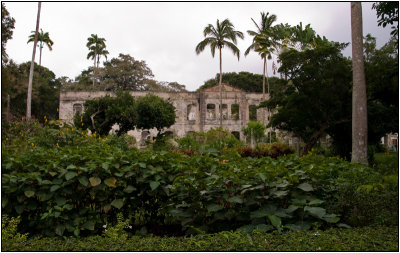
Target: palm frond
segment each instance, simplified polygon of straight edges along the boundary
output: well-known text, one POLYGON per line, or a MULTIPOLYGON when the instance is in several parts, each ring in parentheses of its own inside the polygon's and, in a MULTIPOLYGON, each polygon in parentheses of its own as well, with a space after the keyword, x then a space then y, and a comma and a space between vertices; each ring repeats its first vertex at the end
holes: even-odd
POLYGON ((224 41, 224 45, 228 46, 226 47, 228 48, 232 51, 234 55, 237 55, 239 61, 240 55, 240 51, 235 44, 229 41, 224 41))

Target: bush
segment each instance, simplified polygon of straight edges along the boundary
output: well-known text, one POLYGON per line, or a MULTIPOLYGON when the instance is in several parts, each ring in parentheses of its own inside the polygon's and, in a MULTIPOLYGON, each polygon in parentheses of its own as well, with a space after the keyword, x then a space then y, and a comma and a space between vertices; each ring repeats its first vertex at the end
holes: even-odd
POLYGON ((274 143, 272 144, 265 144, 257 145, 254 149, 248 146, 241 147, 237 148, 237 152, 243 157, 256 157, 258 158, 263 157, 267 157, 276 158, 284 155, 293 154, 294 152, 288 145, 280 143, 274 143))
MULTIPOLYGON (((23 149, 10 148, 11 144, 20 142, 30 144, 28 139, 44 137, 27 135, 3 141, 2 160, 2 212, 12 217, 21 216, 20 232, 53 236, 80 236, 102 234, 104 224, 118 224, 117 213, 122 213, 133 227, 131 232, 139 234, 152 233, 158 235, 176 235, 206 233, 234 230, 245 232, 257 231, 261 232, 293 230, 324 229, 334 226, 363 226, 373 224, 397 225, 398 207, 392 203, 398 200, 398 181, 396 176, 383 176, 374 169, 363 165, 346 162, 337 158, 328 158, 312 154, 299 158, 294 155, 287 155, 273 159, 269 157, 242 157, 226 148, 220 152, 215 149, 203 150, 198 156, 194 152, 189 156, 162 151, 129 149, 125 150, 109 142, 109 139, 102 139, 70 129, 67 134, 73 137, 71 142, 67 138, 64 146, 50 145, 30 145, 23 149)), ((269 146, 261 146, 251 152, 277 152, 285 149, 279 143, 269 146)), ((58 129, 47 127, 33 131, 53 131, 57 138, 65 135, 69 126, 62 126, 58 129)), ((10 137, 12 130, 2 133, 10 137)))

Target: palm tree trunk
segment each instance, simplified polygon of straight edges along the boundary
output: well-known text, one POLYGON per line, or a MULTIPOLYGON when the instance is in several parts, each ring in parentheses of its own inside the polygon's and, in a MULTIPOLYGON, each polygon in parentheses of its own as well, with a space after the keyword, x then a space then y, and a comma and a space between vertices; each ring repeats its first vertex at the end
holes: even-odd
POLYGON ((364 67, 363 48, 362 17, 362 11, 361 2, 351 2, 351 21, 352 43, 352 49, 353 81, 353 88, 352 95, 353 93, 352 110, 352 157, 351 161, 359 163, 367 163, 367 140, 368 135, 367 108, 366 89, 364 67))
POLYGON ((41 66, 41 60, 42 54, 42 50, 43 46, 41 41, 40 43, 40 55, 39 62, 39 66, 41 66))
POLYGON ((266 68, 266 57, 264 57, 264 61, 263 72, 263 96, 262 98, 264 102, 265 99, 265 84, 266 68))
POLYGON ((95 84, 96 73, 95 69, 96 71, 96 59, 97 53, 96 55, 96 50, 95 48, 94 58, 94 62, 93 77, 93 88, 95 84))
POLYGON ((31 107, 32 89, 32 85, 34 66, 34 62, 36 51, 37 42, 38 36, 39 26, 40 18, 41 2, 38 2, 38 10, 36 27, 35 38, 33 49, 32 59, 30 69, 29 79, 28 82, 27 101, 27 107, 26 114, 26 118, 29 119, 31 118, 31 107))
POLYGON ((222 129, 222 49, 221 47, 219 48, 220 52, 220 72, 219 85, 219 89, 220 105, 220 109, 219 107, 220 113, 220 126, 222 129))

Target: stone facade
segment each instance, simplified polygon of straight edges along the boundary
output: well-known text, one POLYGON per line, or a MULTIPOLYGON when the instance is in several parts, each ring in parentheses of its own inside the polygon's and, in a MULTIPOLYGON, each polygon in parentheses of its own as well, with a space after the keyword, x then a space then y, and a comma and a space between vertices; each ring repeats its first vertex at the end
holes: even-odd
MULTIPOLYGON (((220 108, 219 87, 216 86, 199 92, 181 92, 177 93, 169 92, 149 92, 133 91, 129 93, 135 98, 143 96, 150 93, 169 101, 175 106, 177 118, 175 124, 164 130, 172 132, 173 136, 182 137, 191 132, 205 132, 220 126, 220 118, 221 113, 220 108)), ((243 140, 244 136, 242 132, 242 127, 246 127, 249 120, 257 120, 267 125, 270 116, 266 109, 254 109, 262 100, 262 94, 258 93, 248 93, 225 84, 224 83, 222 95, 222 114, 223 118, 222 123, 223 128, 228 130, 238 137, 243 140), (262 114, 264 111, 264 118, 262 114)), ((108 95, 115 96, 112 92, 99 91, 95 92, 80 92, 68 91, 60 93, 59 118, 68 122, 73 122, 73 117, 76 111, 84 111, 84 101, 108 95)), ((149 135, 156 136, 156 130, 152 129, 148 131, 133 130, 128 133, 134 136, 138 142, 146 139, 149 135)), ((265 99, 269 98, 267 93, 265 99)))

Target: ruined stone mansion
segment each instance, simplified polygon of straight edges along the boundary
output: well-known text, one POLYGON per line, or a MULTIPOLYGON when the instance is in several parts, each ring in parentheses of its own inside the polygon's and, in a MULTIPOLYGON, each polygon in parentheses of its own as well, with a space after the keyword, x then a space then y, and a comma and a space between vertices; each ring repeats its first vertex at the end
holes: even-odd
MULTIPOLYGON (((208 130, 220 127, 220 117, 222 114, 222 126, 231 132, 238 138, 242 140, 245 138, 242 132, 242 127, 246 127, 248 122, 258 120, 266 125, 271 114, 265 109, 255 109, 262 100, 263 95, 259 93, 248 93, 223 83, 222 90, 222 106, 220 106, 219 86, 215 86, 198 92, 157 92, 135 91, 129 93, 136 98, 151 93, 166 100, 168 99, 176 108, 176 123, 164 131, 170 131, 174 137, 183 137, 192 132, 207 132, 208 130)), ((80 91, 68 91, 60 93, 59 118, 71 123, 76 112, 84 112, 84 104, 86 100, 102 97, 107 95, 114 96, 115 94, 111 92, 101 91, 92 92, 80 91)), ((127 133, 136 138, 137 142, 141 142, 150 136, 156 136, 156 129, 150 130, 135 130, 127 133)), ((269 98, 267 93, 265 99, 269 98)))

